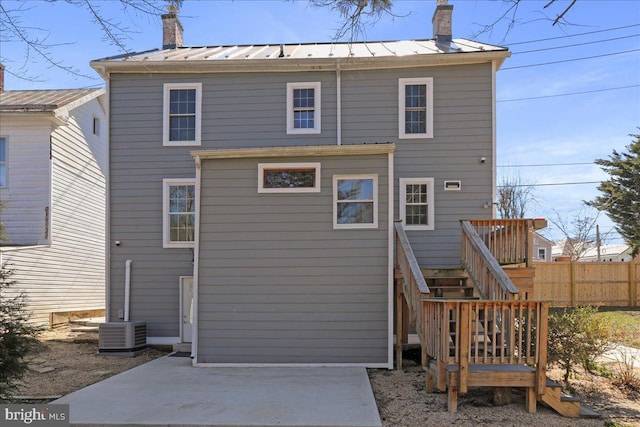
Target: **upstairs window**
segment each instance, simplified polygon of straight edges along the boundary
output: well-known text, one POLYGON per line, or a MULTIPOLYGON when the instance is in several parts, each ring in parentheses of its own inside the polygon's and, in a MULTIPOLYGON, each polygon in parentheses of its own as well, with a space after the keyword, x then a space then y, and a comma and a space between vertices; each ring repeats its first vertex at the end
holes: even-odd
POLYGON ((434 178, 400 178, 399 183, 400 187, 399 204, 400 217, 403 221, 405 230, 434 230, 434 178))
POLYGON ((316 134, 321 132, 321 116, 320 107, 321 103, 320 82, 307 82, 303 83, 287 83, 287 134, 316 134))
POLYGON ((164 185, 163 194, 163 209, 164 213, 163 224, 164 229, 163 234, 164 238, 163 247, 168 248, 192 248, 195 236, 195 180, 191 179, 166 179, 162 181, 164 185))
POLYGON ((378 190, 377 175, 334 175, 333 180, 334 214, 334 229, 373 228, 377 228, 378 224, 378 190))
POLYGON ((407 78, 405 79, 399 79, 399 139, 428 138, 433 138, 433 78, 407 78))
POLYGON ((0 136, 0 188, 5 188, 7 184, 7 170, 6 166, 7 160, 7 149, 6 138, 0 136))
POLYGON ((164 115, 163 120, 164 124, 163 139, 163 145, 201 145, 201 83, 169 83, 164 85, 164 115))

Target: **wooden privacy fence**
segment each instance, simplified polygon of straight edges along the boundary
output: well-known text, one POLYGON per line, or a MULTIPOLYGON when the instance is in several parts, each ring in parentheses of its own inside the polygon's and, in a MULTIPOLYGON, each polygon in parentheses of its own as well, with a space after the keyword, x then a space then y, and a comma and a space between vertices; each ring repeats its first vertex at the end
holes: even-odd
POLYGON ((628 262, 584 262, 555 262, 551 263, 542 262, 533 264, 536 268, 535 273, 533 300, 550 301, 551 306, 571 306, 588 305, 621 306, 637 307, 640 300, 640 263, 628 262))

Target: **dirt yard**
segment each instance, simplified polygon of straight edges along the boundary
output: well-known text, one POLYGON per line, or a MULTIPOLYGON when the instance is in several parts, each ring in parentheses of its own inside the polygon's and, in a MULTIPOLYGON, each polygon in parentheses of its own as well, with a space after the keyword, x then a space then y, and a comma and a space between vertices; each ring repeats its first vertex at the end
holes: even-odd
MULTIPOLYGON (((459 397, 458 414, 451 415, 447 413, 446 397, 444 393, 429 394, 425 393, 425 374, 417 362, 420 351, 410 350, 405 352, 404 371, 370 370, 369 375, 384 427, 422 427, 454 425, 459 426, 490 426, 501 427, 520 426, 551 427, 640 426, 640 390, 624 388, 616 384, 615 378, 617 370, 615 364, 607 365, 603 371, 612 373, 612 377, 583 373, 570 381, 576 392, 587 405, 601 414, 601 419, 566 419, 539 404, 537 414, 527 414, 524 408, 524 392, 513 390, 513 404, 496 408, 492 403, 492 393, 486 389, 472 390, 466 395, 459 397)), ((105 357, 97 355, 97 333, 83 334, 70 333, 67 328, 43 333, 41 338, 46 350, 32 357, 32 371, 23 379, 17 402, 43 403, 82 388, 166 354, 168 350, 150 349, 136 358, 105 357)), ((561 378, 560 371, 552 371, 549 376, 556 380, 561 378)))

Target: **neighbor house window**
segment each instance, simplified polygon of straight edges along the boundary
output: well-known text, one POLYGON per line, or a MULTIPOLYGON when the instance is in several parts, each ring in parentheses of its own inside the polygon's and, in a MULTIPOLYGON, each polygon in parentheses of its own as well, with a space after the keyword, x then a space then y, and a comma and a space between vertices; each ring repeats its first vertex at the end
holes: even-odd
POLYGON ((287 134, 313 134, 321 132, 321 114, 320 107, 321 103, 320 82, 307 82, 303 83, 287 83, 287 134))
POLYGON ((538 259, 544 261, 546 261, 546 248, 538 248, 538 259))
POLYGON ((333 180, 334 215, 334 228, 377 228, 378 224, 377 206, 378 204, 378 179, 377 175, 334 175, 333 180))
POLYGON ((5 188, 7 184, 7 169, 6 165, 7 161, 7 149, 6 138, 0 136, 0 188, 5 188))
POLYGON ((258 166, 258 193, 309 192, 320 192, 320 163, 260 163, 258 166))
POLYGON ((163 223, 164 247, 193 247, 195 235, 195 180, 191 179, 166 179, 162 181, 164 186, 163 193, 163 208, 164 214, 163 223))
POLYGON ((424 138, 433 138, 433 78, 405 78, 399 80, 399 139, 424 138))
POLYGON ((98 136, 100 135, 100 119, 97 117, 93 117, 93 127, 92 127, 94 136, 95 135, 98 136))
POLYGON ((201 145, 201 83, 166 83, 164 87, 163 145, 201 145))
POLYGON ((406 230, 434 230, 434 178, 400 178, 399 183, 400 187, 399 204, 400 217, 402 218, 406 230))

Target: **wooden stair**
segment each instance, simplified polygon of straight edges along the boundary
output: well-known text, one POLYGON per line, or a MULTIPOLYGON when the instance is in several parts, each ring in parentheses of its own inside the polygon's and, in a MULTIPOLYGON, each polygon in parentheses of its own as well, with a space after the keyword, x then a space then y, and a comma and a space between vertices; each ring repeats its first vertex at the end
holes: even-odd
POLYGON ((429 288, 433 293, 432 298, 453 298, 458 299, 477 298, 475 295, 475 287, 468 283, 469 277, 463 269, 440 269, 436 270, 422 270, 426 282, 429 288))
POLYGON ((570 418, 598 418, 600 415, 589 408, 582 405, 580 399, 576 397, 567 395, 562 392, 562 385, 551 380, 547 379, 545 393, 539 397, 539 401, 543 404, 551 408, 563 416, 570 418))

